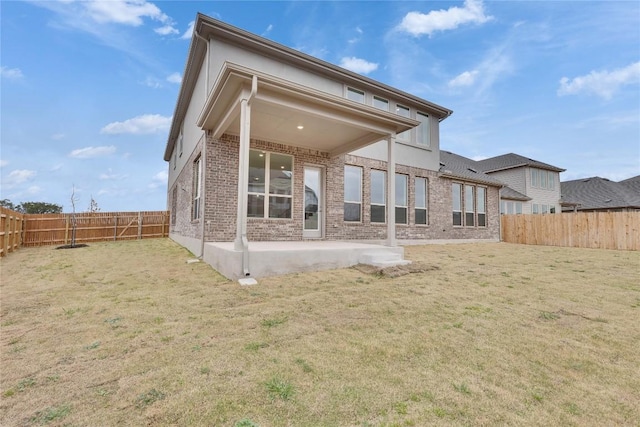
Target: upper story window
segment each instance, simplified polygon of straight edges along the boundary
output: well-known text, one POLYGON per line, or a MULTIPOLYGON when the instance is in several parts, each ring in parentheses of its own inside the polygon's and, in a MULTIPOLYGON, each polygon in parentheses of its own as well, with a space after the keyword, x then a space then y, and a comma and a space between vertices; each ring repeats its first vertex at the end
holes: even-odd
POLYGON ((389 101, 383 98, 377 96, 373 96, 373 106, 380 109, 385 111, 389 111, 389 101))
MULTIPOLYGON (((402 106, 397 104, 396 109, 396 113, 401 116, 404 117, 409 118, 410 116, 410 109, 407 107, 402 106)), ((397 134, 397 139, 403 141, 409 141, 410 137, 410 130, 408 130, 401 133, 397 134)))
POLYGON ((556 172, 534 168, 530 168, 530 175, 531 187, 544 189, 555 190, 555 176, 556 172))
POLYGON ((182 156, 183 152, 183 141, 184 137, 183 132, 184 134, 184 121, 181 126, 180 131, 178 138, 179 154, 180 158, 182 156))
POLYGON ((354 88, 348 87, 347 90, 347 98, 353 101, 364 103, 365 101, 365 93, 362 91, 354 88))
POLYGON ((420 121, 420 125, 417 127, 417 131, 416 144, 425 147, 429 147, 430 145, 429 116, 423 113, 417 112, 416 115, 417 120, 420 121))

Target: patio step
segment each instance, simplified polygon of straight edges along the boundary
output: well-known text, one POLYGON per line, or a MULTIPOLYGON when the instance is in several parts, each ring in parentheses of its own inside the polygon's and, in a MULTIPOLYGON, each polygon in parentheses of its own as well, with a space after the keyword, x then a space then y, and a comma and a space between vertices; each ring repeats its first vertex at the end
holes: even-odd
POLYGON ((376 251, 374 252, 369 252, 363 253, 360 259, 361 263, 378 267, 382 267, 382 268, 409 264, 412 262, 409 260, 404 260, 401 254, 396 252, 388 251, 376 251))

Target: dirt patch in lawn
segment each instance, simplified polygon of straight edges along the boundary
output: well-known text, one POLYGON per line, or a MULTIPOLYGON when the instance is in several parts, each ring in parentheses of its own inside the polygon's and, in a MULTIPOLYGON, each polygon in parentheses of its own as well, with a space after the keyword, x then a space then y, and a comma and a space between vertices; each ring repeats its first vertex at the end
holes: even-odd
POLYGON ((353 268, 363 273, 368 274, 393 278, 402 276, 413 273, 423 273, 435 270, 439 270, 439 267, 435 265, 430 265, 423 262, 413 262, 409 264, 385 267, 380 267, 364 264, 357 264, 353 268))
POLYGON ((377 270, 358 267, 261 279, 257 286, 243 286, 225 279, 205 263, 187 263, 194 255, 166 238, 127 242, 97 243, 78 251, 62 251, 51 248, 24 248, 0 260, 0 426, 72 425, 101 426, 177 425, 238 426, 327 426, 573 425, 577 426, 636 425, 640 415, 638 359, 640 335, 640 285, 638 281, 640 253, 499 244, 426 245, 405 248, 405 257, 414 263, 402 268, 377 270))

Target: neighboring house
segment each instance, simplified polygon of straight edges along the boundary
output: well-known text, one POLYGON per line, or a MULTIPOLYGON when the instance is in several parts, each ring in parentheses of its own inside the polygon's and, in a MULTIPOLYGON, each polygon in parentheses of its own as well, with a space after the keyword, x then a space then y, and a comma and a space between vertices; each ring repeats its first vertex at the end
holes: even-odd
POLYGON ((562 196, 562 208, 563 212, 583 211, 607 211, 611 212, 622 211, 636 211, 640 210, 640 175, 620 182, 611 181, 605 178, 593 177, 561 182, 562 196))
POLYGON ((502 182, 507 186, 501 190, 501 213, 510 214, 517 213, 530 214, 561 213, 560 173, 566 171, 564 169, 512 153, 477 161, 478 169, 502 182))
POLYGON ((169 162, 168 205, 171 211, 170 237, 218 268, 230 258, 242 258, 241 266, 222 273, 233 278, 253 274, 251 263, 256 265, 258 254, 249 251, 260 242, 291 241, 303 242, 350 241, 381 243, 392 249, 404 241, 426 239, 499 239, 499 191, 501 183, 481 173, 471 175, 440 171, 439 123, 451 114, 451 110, 198 13, 183 78, 163 159, 169 162))

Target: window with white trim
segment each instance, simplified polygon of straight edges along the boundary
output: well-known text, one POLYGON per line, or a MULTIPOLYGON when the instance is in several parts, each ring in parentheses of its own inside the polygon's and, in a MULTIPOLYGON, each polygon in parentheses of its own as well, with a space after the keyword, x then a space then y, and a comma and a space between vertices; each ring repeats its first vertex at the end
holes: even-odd
POLYGON ((474 220, 475 214, 474 216, 475 206, 475 187, 470 185, 464 185, 465 195, 464 212, 465 210, 465 226, 474 226, 475 224, 474 220))
POLYGON ((194 162, 193 167, 193 188, 192 192, 193 196, 192 209, 192 220, 196 220, 200 218, 201 204, 201 198, 202 176, 202 165, 201 156, 198 156, 194 162))
POLYGON ((556 172, 548 171, 548 189, 553 190, 554 190, 555 184, 555 173, 556 172))
POLYGON ((452 200, 453 222, 453 226, 462 226, 462 185, 458 183, 452 183, 452 200))
POLYGON ((183 133, 184 125, 184 121, 181 125, 180 130, 179 136, 178 136, 179 156, 181 157, 183 153, 183 141, 184 137, 183 133))
POLYGON ((421 177, 415 177, 415 210, 414 214, 415 218, 415 224, 420 225, 428 225, 428 179, 421 177))
POLYGON ((429 115, 418 112, 416 114, 416 119, 421 122, 417 129, 416 144, 423 147, 430 147, 429 115))
POLYGON ((249 159, 249 167, 247 216, 257 218, 288 219, 292 218, 293 172, 293 157, 288 155, 257 150, 250 150, 249 159))
POLYGON ((373 106, 380 109, 385 111, 389 111, 389 101, 383 98, 377 96, 373 96, 373 106))
POLYGON ((477 222, 478 227, 486 227, 486 188, 482 187, 477 187, 476 194, 476 200, 477 222))
POLYGON ((530 169, 531 181, 531 186, 534 187, 538 187, 538 169, 532 168, 530 169))
POLYGON ((395 224, 408 224, 408 176, 401 174, 395 174, 395 200, 396 198, 395 207, 395 224))
POLYGON ((345 165, 344 170, 344 221, 353 222, 361 222, 362 192, 362 168, 357 166, 345 165))
POLYGON ((386 223, 386 172, 378 170, 371 170, 371 195, 370 218, 371 223, 386 223))
POLYGON ((537 204, 532 204, 532 213, 534 214, 538 214, 539 212, 539 205, 537 204))
MULTIPOLYGON (((410 116, 410 109, 407 107, 402 106, 397 104, 396 109, 396 114, 397 114, 403 117, 409 118, 410 116)), ((396 135, 397 140, 405 141, 409 141, 410 139, 410 130, 407 130, 396 135)))
POLYGON ((358 102, 363 103, 365 102, 365 95, 364 91, 349 87, 347 87, 347 99, 358 102))
POLYGON ((515 213, 518 214, 522 214, 522 202, 515 202, 515 213))

